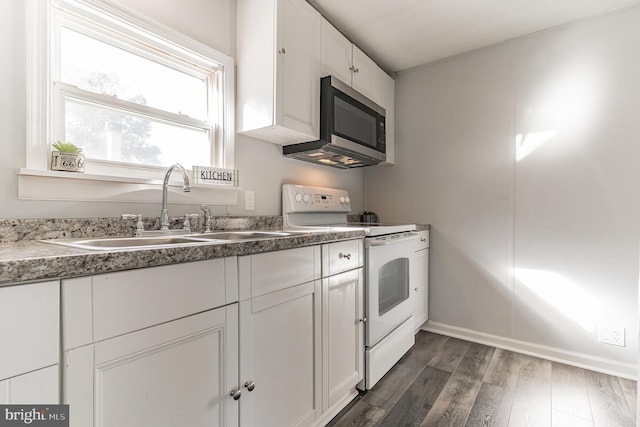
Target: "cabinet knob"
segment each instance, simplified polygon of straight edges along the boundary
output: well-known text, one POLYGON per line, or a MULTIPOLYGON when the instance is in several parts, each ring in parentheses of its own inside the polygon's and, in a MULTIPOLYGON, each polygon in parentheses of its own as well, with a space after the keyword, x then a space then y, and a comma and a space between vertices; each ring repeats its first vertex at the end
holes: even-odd
POLYGON ((244 387, 248 389, 249 392, 253 391, 255 387, 255 382, 252 380, 250 380, 244 383, 244 387))
POLYGON ((364 323, 368 320, 367 319, 366 317, 364 318, 359 319, 359 322, 364 323))
POLYGON ((415 291, 416 292, 418 292, 418 288, 416 286, 415 291))
POLYGON ((278 53, 283 54, 287 53, 286 52, 286 49, 284 48, 280 48, 278 52, 278 53))
POLYGON ((351 258, 351 254, 349 253, 345 254, 341 253, 339 253, 339 258, 347 258, 345 259, 350 260, 351 258))
POLYGON ((241 396, 241 390, 237 389, 233 389, 230 393, 234 400, 239 400, 241 396))
POLYGON ((421 236, 420 241, 424 243, 425 241, 426 243, 426 238, 422 237, 421 236))

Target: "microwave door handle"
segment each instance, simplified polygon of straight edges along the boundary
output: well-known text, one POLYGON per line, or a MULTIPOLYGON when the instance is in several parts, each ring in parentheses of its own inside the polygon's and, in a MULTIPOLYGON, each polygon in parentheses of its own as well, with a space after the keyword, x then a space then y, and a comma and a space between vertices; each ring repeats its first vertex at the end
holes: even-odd
POLYGON ((383 240, 373 240, 369 242, 368 241, 368 246, 380 246, 391 245, 397 243, 401 243, 413 240, 415 240, 420 236, 416 233, 410 233, 408 236, 395 239, 383 240))

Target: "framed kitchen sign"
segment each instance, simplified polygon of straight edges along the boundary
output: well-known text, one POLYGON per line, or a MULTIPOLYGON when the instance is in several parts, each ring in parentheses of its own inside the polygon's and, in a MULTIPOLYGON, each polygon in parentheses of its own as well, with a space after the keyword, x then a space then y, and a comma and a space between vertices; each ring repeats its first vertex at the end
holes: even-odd
POLYGON ((193 165, 192 168, 193 183, 204 183, 220 185, 235 186, 239 186, 239 171, 236 169, 229 169, 200 166, 193 165))

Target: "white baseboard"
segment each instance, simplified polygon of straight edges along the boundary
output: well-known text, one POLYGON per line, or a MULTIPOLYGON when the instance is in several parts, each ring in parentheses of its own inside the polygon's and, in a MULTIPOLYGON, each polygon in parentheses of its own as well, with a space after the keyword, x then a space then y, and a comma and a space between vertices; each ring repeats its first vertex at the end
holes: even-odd
POLYGON ((628 379, 637 380, 639 367, 635 364, 624 363, 609 359, 596 357, 582 353, 572 352, 561 349, 485 333, 432 321, 428 321, 421 328, 422 330, 491 346, 537 357, 578 367, 594 371, 617 376, 628 379))

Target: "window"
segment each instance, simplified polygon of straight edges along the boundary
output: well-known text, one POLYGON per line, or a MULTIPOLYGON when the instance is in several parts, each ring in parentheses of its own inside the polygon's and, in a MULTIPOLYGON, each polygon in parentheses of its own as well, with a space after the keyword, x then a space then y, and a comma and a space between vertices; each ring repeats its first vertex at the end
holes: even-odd
POLYGON ((31 114, 27 145, 27 168, 46 170, 52 142, 59 140, 73 143, 84 149, 86 173, 104 176, 142 178, 160 178, 169 165, 179 162, 189 169, 194 165, 225 167, 233 167, 233 98, 233 59, 105 0, 32 0, 30 5, 33 51, 30 56, 31 79, 34 83, 29 99, 31 114))

